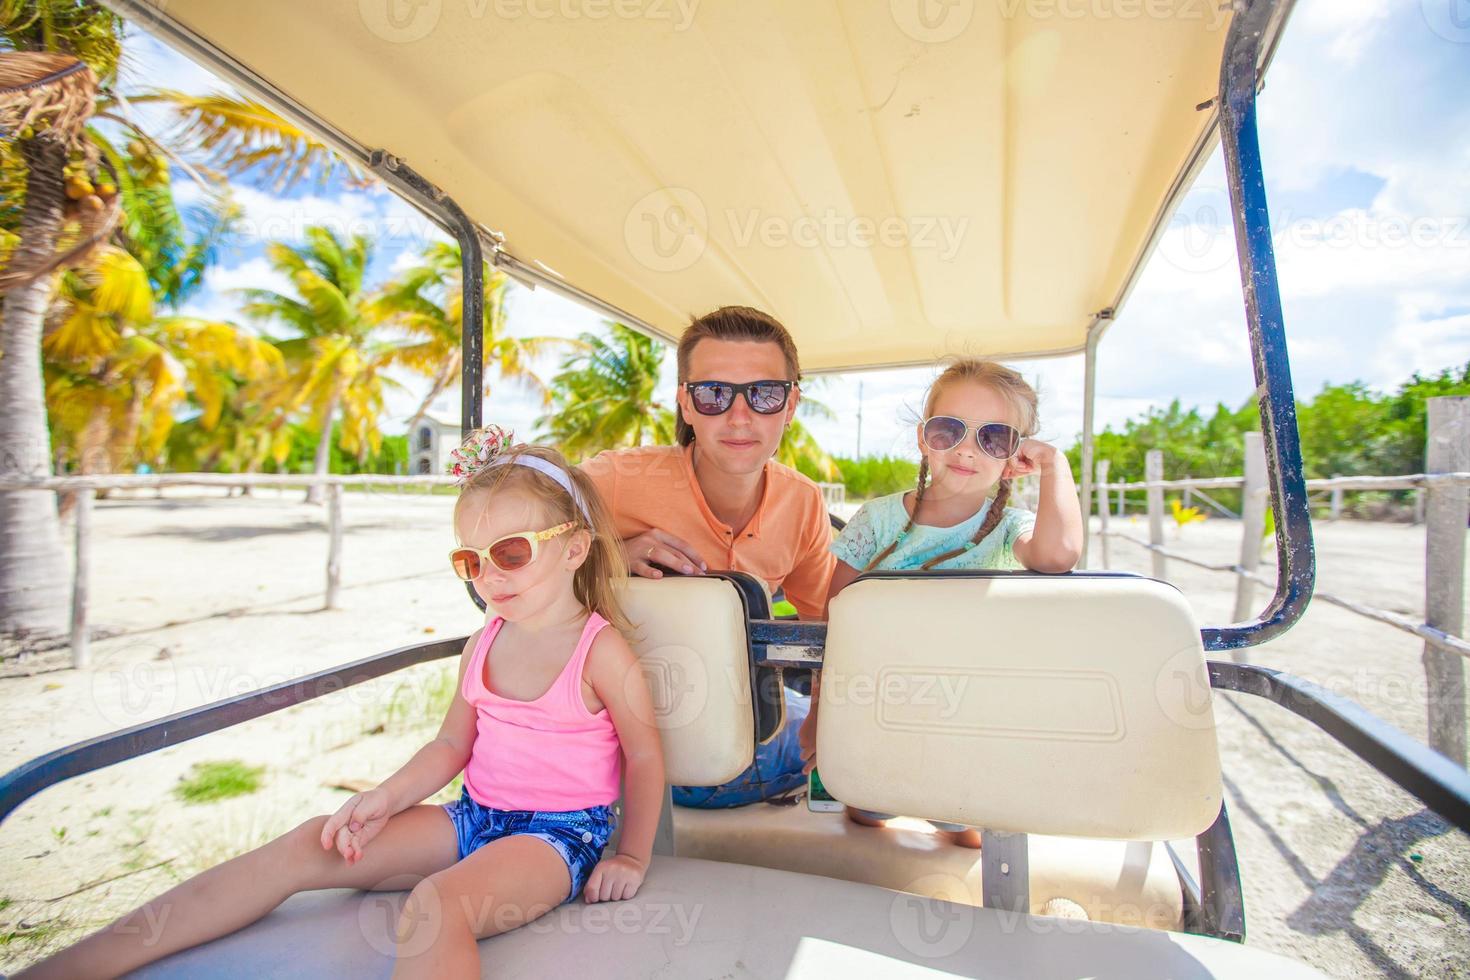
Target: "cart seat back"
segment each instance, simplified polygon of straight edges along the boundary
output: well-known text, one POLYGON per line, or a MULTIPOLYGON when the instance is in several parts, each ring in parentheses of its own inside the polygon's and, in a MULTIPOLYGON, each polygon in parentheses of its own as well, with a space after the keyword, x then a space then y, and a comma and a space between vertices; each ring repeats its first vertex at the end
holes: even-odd
POLYGON ((1196 836, 1212 824, 1221 807, 1221 778, 1212 705, 1198 626, 1182 594, 1167 584, 1128 575, 1035 576, 944 573, 866 577, 846 588, 831 604, 823 674, 817 750, 822 778, 835 797, 858 807, 1007 831, 1126 840, 1165 840, 1196 836))
POLYGON ((634 626, 629 638, 652 694, 656 720, 662 736, 667 781, 678 785, 719 785, 733 778, 749 766, 753 758, 754 734, 746 605, 739 590, 730 581, 717 577, 671 577, 660 580, 632 578, 621 585, 622 604, 634 626))

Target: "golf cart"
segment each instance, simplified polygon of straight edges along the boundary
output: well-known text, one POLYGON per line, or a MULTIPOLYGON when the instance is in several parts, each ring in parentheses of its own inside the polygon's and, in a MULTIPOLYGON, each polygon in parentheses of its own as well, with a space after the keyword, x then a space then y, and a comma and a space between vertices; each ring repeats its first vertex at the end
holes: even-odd
MULTIPOLYGON (((111 7, 321 137, 440 223, 462 246, 465 323, 479 321, 485 264, 673 343, 691 315, 727 303, 762 307, 792 328, 808 370, 828 372, 923 364, 956 349, 1006 359, 1084 353, 1083 500, 1090 499, 1095 353, 1192 178, 1219 140, 1224 147, 1269 476, 1280 580, 1267 608, 1251 622, 1202 627, 1172 585, 1128 574, 868 573, 839 596, 825 624, 774 618, 764 584, 738 573, 626 583, 636 649, 654 692, 672 783, 713 786, 737 775, 781 724, 782 681, 818 666, 847 683, 823 685, 818 750, 827 787, 851 805, 986 828, 980 856, 917 830, 880 831, 794 807, 664 811, 650 875, 636 898, 610 907, 573 903, 481 946, 484 975, 816 976, 841 971, 878 976, 1311 976, 1315 971, 1248 946, 1240 877, 1223 792, 1211 690, 1259 695, 1307 719, 1459 828, 1470 829, 1470 776, 1347 700, 1287 674, 1212 656, 1272 640, 1299 620, 1313 592, 1314 554, 1256 131, 1255 95, 1288 18, 1290 0, 1121 4, 1137 16, 1062 16, 1056 4, 841 0, 474 1, 104 0, 111 7), (974 647, 975 621, 987 623, 985 648, 974 647), (1057 919, 1058 899, 1086 917, 1057 919)), ((138 971, 143 977, 386 974, 401 895, 331 891, 297 896, 254 926, 138 971)), ((461 638, 409 646, 61 749, 0 778, 0 818, 53 784, 461 650, 461 638)), ((465 333, 462 425, 481 424, 482 354, 478 332, 465 333)))

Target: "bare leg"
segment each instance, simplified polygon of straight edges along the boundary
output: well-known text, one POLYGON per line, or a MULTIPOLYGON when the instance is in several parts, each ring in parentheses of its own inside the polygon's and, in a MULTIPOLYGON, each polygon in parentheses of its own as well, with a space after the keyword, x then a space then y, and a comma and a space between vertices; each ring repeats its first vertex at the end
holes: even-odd
POLYGON ((362 858, 350 868, 336 850, 322 850, 319 837, 327 816, 317 816, 257 849, 216 866, 179 885, 67 949, 17 974, 15 980, 61 977, 74 978, 113 977, 174 953, 237 930, 261 918, 296 892, 325 888, 404 889, 455 863, 458 856, 457 838, 448 815, 438 806, 419 805, 395 815, 367 847, 362 858))
POLYGON ((866 826, 882 828, 886 826, 886 821, 882 819, 878 819, 870 816, 866 813, 848 805, 845 810, 848 819, 855 823, 866 826))
POLYGON ((967 827, 957 830, 951 830, 943 828, 936 828, 939 836, 958 846, 975 849, 980 849, 982 845, 982 839, 980 831, 974 828, 967 827))
POLYGON ((481 970, 477 939, 509 931, 542 916, 563 902, 572 886, 569 871, 560 854, 547 841, 526 835, 516 835, 493 841, 447 870, 431 875, 416 886, 404 907, 397 926, 398 954, 393 976, 397 980, 412 978, 480 978, 481 970))

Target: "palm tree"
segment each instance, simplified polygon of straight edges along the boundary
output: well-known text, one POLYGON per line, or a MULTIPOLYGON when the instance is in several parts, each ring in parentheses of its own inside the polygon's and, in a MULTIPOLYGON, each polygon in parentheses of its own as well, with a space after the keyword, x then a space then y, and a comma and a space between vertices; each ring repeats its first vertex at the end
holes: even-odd
POLYGON ((585 348, 564 359, 561 372, 553 379, 553 413, 543 419, 538 436, 557 443, 568 457, 575 461, 606 449, 645 444, 645 440, 668 445, 674 441, 674 413, 654 398, 665 345, 620 323, 608 322, 608 339, 587 332, 579 338, 585 348))
MULTIPOLYGON (((430 379, 430 388, 407 425, 411 432, 434 401, 461 377, 463 317, 462 288, 462 252, 457 242, 429 244, 420 255, 421 263, 408 269, 384 287, 368 309, 376 322, 400 328, 411 339, 398 353, 398 364, 430 379)), ((515 337, 508 334, 505 301, 508 282, 504 274, 485 267, 482 333, 482 349, 487 368, 504 380, 539 396, 545 405, 551 402, 551 392, 531 368, 532 359, 561 347, 578 347, 580 342, 556 337, 515 337)), ((487 400, 491 391, 487 382, 484 393, 487 400)))
MULTIPOLYGON (((316 475, 327 475, 333 429, 340 415, 342 448, 360 455, 380 449, 381 437, 377 421, 383 409, 383 386, 396 384, 383 373, 401 359, 405 344, 380 340, 381 322, 370 314, 370 299, 364 288, 373 244, 362 234, 343 239, 329 229, 315 225, 306 229, 306 243, 298 248, 277 242, 266 248, 271 267, 290 278, 296 296, 256 289, 242 291, 247 299, 243 310, 248 316, 279 322, 296 335, 273 341, 285 359, 289 377, 265 403, 266 411, 284 410, 286 416, 304 410, 319 435, 314 466, 316 475)), ((321 502, 321 486, 314 483, 307 493, 307 502, 321 502)))
POLYGON ((148 273, 132 255, 109 244, 85 270, 63 276, 56 326, 42 339, 46 356, 47 398, 58 456, 69 456, 81 473, 115 472, 136 461, 158 464, 177 411, 188 393, 199 403, 203 427, 213 429, 221 414, 230 376, 260 382, 281 371, 280 353, 269 344, 229 324, 179 316, 155 317, 148 273))
POLYGON ((800 421, 801 417, 830 419, 834 417, 831 408, 815 396, 824 388, 828 379, 823 376, 804 381, 797 413, 784 433, 776 455, 778 461, 808 474, 814 474, 823 481, 835 482, 841 479, 840 471, 831 455, 821 448, 812 434, 800 421))
MULTIPOLYGON (((227 177, 270 166, 277 181, 344 165, 325 147, 247 100, 177 100, 180 124, 172 146, 141 131, 128 117, 125 98, 98 94, 100 84, 112 86, 121 52, 122 21, 112 13, 84 0, 0 0, 0 126, 17 138, 0 142, 0 285, 0 473, 48 476, 53 472, 41 359, 41 342, 59 271, 84 263, 108 240, 127 248, 127 238, 146 217, 121 154, 89 122, 95 114, 116 121, 154 158, 161 153, 184 166, 180 152, 202 151, 227 177), (207 133, 212 124, 217 134, 238 131, 249 134, 235 142, 207 133)), ((65 622, 66 578, 54 495, 48 492, 0 492, 0 633, 14 635, 58 634, 65 622)), ((165 247, 149 265, 177 270, 153 281, 187 285, 189 264, 165 247)), ((128 365, 144 373, 158 364, 140 353, 128 365)), ((168 101, 171 93, 151 93, 144 97, 168 101)))

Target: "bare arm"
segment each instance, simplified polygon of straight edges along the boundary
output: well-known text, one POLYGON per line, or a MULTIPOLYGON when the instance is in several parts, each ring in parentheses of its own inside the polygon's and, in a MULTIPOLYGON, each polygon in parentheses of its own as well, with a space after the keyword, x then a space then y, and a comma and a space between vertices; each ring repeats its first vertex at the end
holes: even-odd
POLYGON ((1015 555, 1027 569, 1054 573, 1072 570, 1080 558, 1084 529, 1077 489, 1066 457, 1052 446, 1028 439, 1012 463, 1012 476, 1040 473, 1040 496, 1034 529, 1019 535, 1014 544, 1015 555))
POLYGON ((464 676, 481 631, 477 631, 467 640, 460 659, 455 693, 436 738, 420 748, 411 759, 377 787, 349 798, 323 826, 321 841, 323 849, 337 848, 350 865, 361 858, 363 850, 392 816, 420 802, 446 785, 464 768, 470 757, 477 728, 475 710, 463 697, 464 676))
POLYGON ((591 876, 584 892, 587 902, 632 898, 641 884, 650 861, 653 842, 665 792, 665 775, 662 747, 650 691, 635 656, 624 637, 615 629, 605 628, 599 632, 588 655, 586 673, 595 693, 606 707, 616 729, 626 765, 624 777, 624 823, 616 856, 602 860, 591 876))

